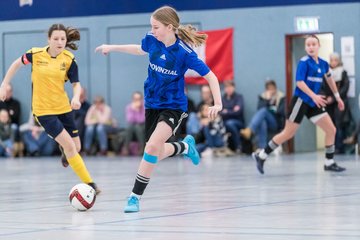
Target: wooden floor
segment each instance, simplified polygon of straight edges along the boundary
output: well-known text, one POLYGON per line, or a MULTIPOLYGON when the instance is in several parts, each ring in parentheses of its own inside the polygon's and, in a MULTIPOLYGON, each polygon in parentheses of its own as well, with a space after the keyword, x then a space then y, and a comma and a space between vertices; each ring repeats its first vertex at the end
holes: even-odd
POLYGON ((297 239, 360 239, 360 162, 356 156, 337 156, 338 163, 349 169, 341 174, 323 172, 323 153, 309 153, 292 155, 272 156, 265 165, 266 175, 259 175, 252 159, 247 156, 239 156, 228 158, 205 158, 199 166, 194 166, 188 161, 180 158, 168 159, 160 162, 141 201, 141 209, 140 213, 124 214, 123 209, 126 198, 131 191, 140 158, 87 158, 86 162, 96 182, 103 191, 90 211, 78 212, 71 207, 68 201, 68 191, 79 181, 72 171, 61 167, 59 159, 53 158, 0 159, 0 239, 52 240, 59 239, 73 240, 112 239, 164 239, 168 240, 251 239, 284 239, 288 240, 297 239))

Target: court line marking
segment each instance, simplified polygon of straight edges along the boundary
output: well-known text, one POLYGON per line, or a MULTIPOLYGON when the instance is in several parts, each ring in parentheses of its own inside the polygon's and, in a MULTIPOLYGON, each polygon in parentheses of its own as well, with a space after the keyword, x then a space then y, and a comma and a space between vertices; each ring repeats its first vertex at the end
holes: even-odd
MULTIPOLYGON (((175 217, 189 215, 213 212, 223 211, 230 210, 247 208, 263 206, 268 206, 289 203, 301 202, 308 201, 324 199, 352 196, 360 195, 360 192, 340 194, 330 196, 307 198, 301 199, 297 199, 282 201, 264 203, 252 204, 234 207, 219 208, 215 209, 196 211, 185 212, 183 213, 171 214, 155 216, 147 217, 132 219, 128 219, 112 221, 105 222, 88 225, 63 227, 44 229, 31 230, 12 233, 0 234, 0 237, 7 236, 13 236, 22 234, 33 233, 54 231, 63 230, 79 230, 79 228, 89 226, 104 225, 118 223, 133 222, 153 219, 157 219, 171 217, 175 217)), ((294 236, 312 236, 310 235, 304 235, 299 234, 294 236)), ((344 235, 344 238, 350 235, 344 235)), ((286 236, 293 236, 288 234, 286 236)), ((246 233, 240 233, 242 235, 246 233)), ((355 236, 360 236, 359 234, 355 236)), ((211 232, 208 233, 211 234, 211 232)), ((329 234, 324 234, 327 235, 329 234)), ((313 235, 316 236, 318 235, 313 235)), ((320 235, 323 236, 325 235, 320 235)))

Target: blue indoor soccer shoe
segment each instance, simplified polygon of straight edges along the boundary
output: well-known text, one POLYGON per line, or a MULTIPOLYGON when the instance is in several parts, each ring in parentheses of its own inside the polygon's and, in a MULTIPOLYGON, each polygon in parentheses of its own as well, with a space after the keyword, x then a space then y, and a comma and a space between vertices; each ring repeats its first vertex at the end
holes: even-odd
POLYGON ((127 204, 124 209, 125 214, 126 213, 130 213, 137 212, 139 211, 139 199, 135 196, 130 196, 128 199, 127 204))
POLYGON ((191 135, 187 135, 183 140, 183 142, 187 143, 189 147, 188 152, 188 153, 183 155, 188 158, 191 159, 191 160, 194 165, 198 165, 200 162, 200 156, 197 150, 196 149, 194 136, 193 138, 191 135))

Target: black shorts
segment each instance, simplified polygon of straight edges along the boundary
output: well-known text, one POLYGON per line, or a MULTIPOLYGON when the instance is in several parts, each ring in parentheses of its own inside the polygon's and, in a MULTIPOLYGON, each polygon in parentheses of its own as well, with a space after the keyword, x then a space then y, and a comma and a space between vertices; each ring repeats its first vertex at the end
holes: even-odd
POLYGON ((312 107, 305 103, 301 98, 294 96, 291 101, 289 108, 288 114, 287 116, 289 121, 294 122, 300 124, 304 116, 305 116, 314 123, 315 123, 321 118, 325 115, 327 114, 325 108, 312 107))
POLYGON ((71 137, 75 137, 79 136, 77 127, 76 127, 74 119, 74 115, 73 111, 67 113, 56 115, 54 115, 34 116, 37 121, 44 129, 47 134, 54 139, 61 133, 64 128, 69 133, 71 137))
POLYGON ((183 119, 184 119, 189 115, 185 112, 179 111, 178 110, 164 109, 146 109, 145 112, 145 138, 146 142, 149 140, 151 135, 154 131, 157 125, 157 123, 163 121, 169 125, 173 131, 174 136, 183 119))

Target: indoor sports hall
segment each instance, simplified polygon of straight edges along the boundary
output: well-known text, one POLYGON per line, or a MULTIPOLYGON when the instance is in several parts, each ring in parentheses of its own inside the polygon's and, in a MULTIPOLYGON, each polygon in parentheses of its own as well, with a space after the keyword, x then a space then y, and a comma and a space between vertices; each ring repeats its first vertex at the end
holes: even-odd
POLYGON ((359 62, 358 49, 360 37, 360 0, 346 0, 202 1, 139 1, 1 0, 0 5, 0 70, 1 76, 0 101, 0 239, 55 239, 108 239, 262 239, 327 239, 360 239, 360 152, 358 143, 360 134, 360 89, 357 79, 359 62), (206 42, 194 47, 188 38, 182 38, 182 32, 189 24, 197 29, 191 33, 206 34, 206 42), (163 7, 176 10, 180 24, 166 23, 155 14, 163 7), (66 45, 73 37, 70 30, 77 30, 80 37, 76 39, 77 51, 66 45), (58 116, 70 112, 76 128, 70 131, 69 123, 58 116), (286 129, 294 130, 289 125, 297 128, 287 141, 279 142, 286 129), (177 105, 179 98, 186 99, 186 115, 177 105), (155 151, 166 132, 170 132, 170 138, 155 151), (60 105, 59 98, 65 99, 66 111, 60 105), (45 122, 56 116, 60 122, 45 122), (155 110, 159 117, 150 116, 150 110, 155 110), (150 165, 156 169, 146 176, 150 165), (40 112, 47 107, 55 112, 40 112), (90 208, 84 212, 76 209, 80 207, 90 208), (217 78, 208 77, 212 71, 217 78), (221 95, 215 94, 219 85, 221 95), (196 64, 204 64, 207 68, 201 68, 196 64))

